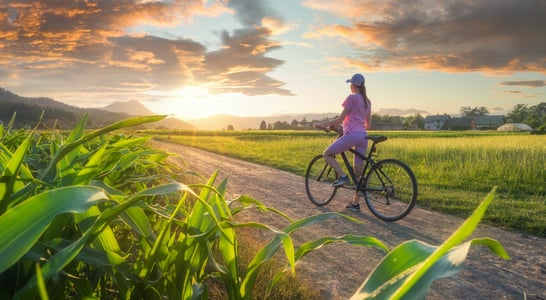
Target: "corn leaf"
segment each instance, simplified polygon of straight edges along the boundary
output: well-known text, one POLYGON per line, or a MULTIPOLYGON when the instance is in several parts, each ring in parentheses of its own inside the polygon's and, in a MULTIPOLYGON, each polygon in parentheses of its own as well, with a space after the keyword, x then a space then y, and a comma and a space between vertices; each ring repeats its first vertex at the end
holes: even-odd
POLYGON ((145 117, 136 117, 120 121, 111 125, 102 128, 92 132, 83 136, 77 140, 63 145, 61 147, 55 154, 49 165, 42 171, 38 177, 39 179, 43 179, 47 177, 54 168, 58 162, 75 149, 81 145, 95 138, 110 132, 120 129, 138 125, 145 123, 154 122, 159 121, 167 116, 147 116, 145 117))
MULTIPOLYGON (((79 144, 72 149, 62 157, 59 161, 57 165, 57 176, 63 180, 63 186, 70 185, 77 172, 77 168, 74 167, 80 155, 80 149, 82 148, 82 144, 79 144)), ((86 113, 77 124, 68 137, 66 141, 67 144, 72 143, 80 139, 84 134, 84 127, 87 121, 88 116, 86 113)))
POLYGON ((3 231, 0 237, 0 273, 19 260, 32 246, 46 229, 55 216, 63 213, 76 212, 83 212, 99 202, 108 199, 102 190, 95 187, 83 186, 76 187, 65 187, 47 191, 30 198, 19 205, 10 209, 4 214, 0 216, 0 227, 3 231))
POLYGON ((294 272, 295 270, 295 252, 289 235, 300 228, 322 222, 332 218, 342 217, 357 223, 360 223, 361 221, 343 214, 337 213, 324 213, 322 214, 314 215, 292 222, 280 232, 268 243, 261 248, 249 264, 247 273, 241 285, 241 292, 245 298, 250 299, 253 287, 259 270, 261 266, 275 255, 282 244, 286 254, 290 269, 294 272))
MULTIPOLYGON (((11 195, 15 190, 16 179, 20 169, 23 164, 24 157, 30 146, 33 134, 31 132, 10 158, 7 164, 4 168, 0 180, 0 214, 4 212, 8 208, 11 203, 9 203, 9 199, 11 195)), ((21 183, 18 184, 22 185, 21 183)))
POLYGON ((496 188, 486 197, 470 217, 440 246, 432 246, 420 241, 408 241, 393 249, 380 263, 374 270, 351 299, 408 299, 425 298, 430 286, 434 280, 451 276, 459 271, 467 255, 469 249, 472 244, 479 244, 487 246, 496 254, 505 259, 510 259, 500 243, 489 238, 477 239, 461 244, 474 231, 490 203, 494 197, 496 188))
POLYGON ((362 246, 373 246, 377 247, 386 252, 390 251, 387 246, 375 237, 362 236, 348 235, 334 237, 328 236, 322 237, 314 241, 304 243, 299 246, 295 254, 296 260, 300 259, 310 252, 318 249, 324 246, 332 243, 343 242, 353 245, 362 246))

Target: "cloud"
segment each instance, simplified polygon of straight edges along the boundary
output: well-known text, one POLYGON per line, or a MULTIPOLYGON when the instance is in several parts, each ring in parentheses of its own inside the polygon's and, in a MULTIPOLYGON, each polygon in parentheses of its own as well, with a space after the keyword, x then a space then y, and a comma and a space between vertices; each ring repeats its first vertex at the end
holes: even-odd
POLYGON ((415 115, 416 114, 426 115, 430 114, 427 111, 418 109, 408 109, 388 108, 381 108, 376 112, 374 113, 381 115, 403 116, 415 115))
POLYGON ((516 80, 514 81, 508 81, 502 82, 499 84, 506 86, 514 86, 531 87, 533 88, 542 87, 546 86, 546 80, 516 80))
POLYGON ((289 91, 280 88, 284 83, 273 79, 265 74, 282 64, 280 60, 264 56, 267 52, 280 47, 277 43, 268 40, 269 31, 266 29, 241 29, 235 31, 233 35, 224 30, 222 37, 223 45, 222 49, 205 54, 204 67, 203 71, 198 75, 198 81, 207 81, 214 84, 208 88, 214 93, 241 93, 252 96, 257 95, 269 94, 292 95, 289 91))
POLYGON ((348 24, 332 24, 314 25, 305 36, 309 38, 332 37, 350 45, 357 53, 350 56, 346 61, 368 70, 409 69, 441 70, 451 72, 468 72, 472 71, 495 72, 512 72, 527 71, 546 72, 546 43, 543 28, 546 28, 545 2, 538 0, 521 1, 517 0, 508 0, 454 1, 450 0, 434 1, 425 0, 405 1, 345 1, 333 3, 329 0, 307 0, 304 5, 315 9, 351 18, 348 24))
POLYGON ((540 94, 536 93, 525 93, 521 91, 517 90, 508 90, 504 91, 501 91, 501 93, 506 94, 517 97, 518 99, 523 98, 535 98, 540 97, 540 94))
POLYGON ((264 1, 229 1, 229 7, 226 0, 208 1, 201 0, 149 1, 144 0, 82 1, 62 0, 28 1, 27 0, 0 2, 0 65, 11 67, 5 71, 2 67, 0 84, 10 87, 23 84, 35 90, 37 94, 62 95, 63 99, 83 91, 93 94, 107 102, 114 98, 124 97, 152 90, 171 90, 182 86, 210 84, 215 92, 233 91, 251 95, 271 94, 292 95, 289 91, 280 88, 284 83, 268 77, 267 73, 280 65, 282 61, 264 56, 270 51, 279 47, 279 43, 270 40, 272 32, 263 25, 282 27, 283 20, 270 12, 264 1), (170 27, 191 22, 195 16, 217 16, 223 13, 232 13, 244 27, 231 33, 224 31, 220 37, 224 47, 216 51, 210 51, 198 41, 180 38, 167 38, 145 34, 130 33, 131 29, 141 26, 170 27))
POLYGON ((228 3, 234 9, 236 19, 240 20, 243 28, 235 30, 231 33, 224 30, 221 34, 222 47, 218 50, 206 53, 203 61, 204 65, 202 72, 196 74, 199 81, 210 82, 209 90, 213 93, 240 93, 250 96, 272 94, 290 96, 294 93, 280 87, 285 83, 265 75, 283 63, 283 61, 266 56, 267 53, 281 47, 280 43, 270 39, 273 30, 262 25, 267 24, 279 24, 283 23, 281 18, 275 16, 266 5, 266 1, 244 0, 233 0, 228 3))

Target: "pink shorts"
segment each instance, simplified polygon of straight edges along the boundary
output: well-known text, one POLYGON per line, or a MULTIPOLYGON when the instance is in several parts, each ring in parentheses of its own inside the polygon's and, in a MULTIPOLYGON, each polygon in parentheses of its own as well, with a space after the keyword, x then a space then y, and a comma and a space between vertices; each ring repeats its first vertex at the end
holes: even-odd
MULTIPOLYGON (((366 154, 366 150, 368 145, 368 141, 366 138, 368 132, 350 132, 345 134, 334 142, 324 151, 324 155, 336 155, 342 152, 346 151, 351 148, 364 155, 366 154)), ((354 158, 354 165, 362 165, 362 159, 355 155, 354 158)))

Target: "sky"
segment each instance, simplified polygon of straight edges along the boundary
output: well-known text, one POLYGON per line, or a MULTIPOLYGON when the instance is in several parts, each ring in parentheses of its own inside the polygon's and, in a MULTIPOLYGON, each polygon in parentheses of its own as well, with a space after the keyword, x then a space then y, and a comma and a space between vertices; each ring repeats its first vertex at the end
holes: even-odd
POLYGON ((518 104, 532 106, 546 101, 546 0, 301 0, 215 0, 113 0, 103 1, 81 0, 0 0, 0 87, 24 97, 48 97, 74 106, 90 108, 103 107, 116 101, 136 100, 157 114, 168 114, 186 120, 198 119, 217 114, 243 116, 270 116, 282 114, 339 113, 342 109, 341 104, 351 91, 345 80, 358 72, 365 76, 368 96, 371 100, 373 113, 386 115, 443 114, 458 115, 461 107, 486 107, 491 115, 506 114, 518 104))

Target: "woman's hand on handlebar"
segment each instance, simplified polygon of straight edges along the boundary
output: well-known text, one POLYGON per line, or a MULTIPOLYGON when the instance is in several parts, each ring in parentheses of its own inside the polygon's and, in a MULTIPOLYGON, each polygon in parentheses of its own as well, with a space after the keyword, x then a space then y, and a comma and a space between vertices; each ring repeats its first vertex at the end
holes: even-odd
POLYGON ((339 126, 332 125, 326 126, 321 126, 320 123, 315 123, 314 126, 315 128, 320 129, 326 132, 334 131, 339 133, 341 129, 339 126))
POLYGON ((326 132, 330 132, 328 131, 332 130, 332 126, 324 126, 319 123, 317 123, 313 124, 314 127, 318 129, 322 130, 326 132))

